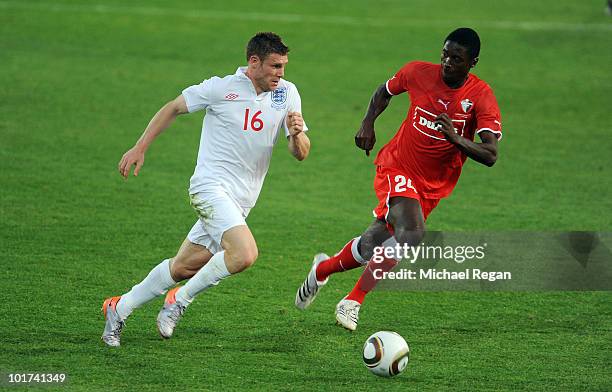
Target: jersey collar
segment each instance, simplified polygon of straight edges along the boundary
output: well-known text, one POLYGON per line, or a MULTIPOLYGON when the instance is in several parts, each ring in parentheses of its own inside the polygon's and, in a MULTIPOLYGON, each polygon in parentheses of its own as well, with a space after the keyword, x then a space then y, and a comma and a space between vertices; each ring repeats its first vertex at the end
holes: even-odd
POLYGON ((469 84, 471 84, 474 75, 470 72, 468 74, 467 78, 463 84, 459 87, 457 88, 453 88, 447 85, 444 81, 442 75, 442 71, 441 66, 438 72, 438 82, 445 90, 452 91, 458 91, 464 88, 469 84))
POLYGON ((239 67, 238 67, 235 73, 236 76, 247 79, 249 78, 246 76, 246 72, 247 68, 246 66, 241 66, 239 67))
POLYGON ((255 87, 253 83, 249 77, 246 74, 247 67, 245 66, 241 66, 236 70, 235 74, 239 79, 247 81, 250 89, 254 96, 255 95, 256 95, 258 100, 260 100, 266 97, 269 93, 269 91, 265 92, 260 93, 262 94, 257 95, 255 87))

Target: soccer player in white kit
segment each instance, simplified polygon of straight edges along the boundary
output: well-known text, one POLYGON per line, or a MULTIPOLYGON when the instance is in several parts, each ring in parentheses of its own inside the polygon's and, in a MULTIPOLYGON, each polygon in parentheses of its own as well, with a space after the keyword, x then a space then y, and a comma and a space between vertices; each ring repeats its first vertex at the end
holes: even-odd
POLYGON ((290 153, 300 161, 307 157, 311 144, 305 133, 308 129, 301 116, 301 98, 295 85, 283 79, 289 49, 275 33, 257 33, 248 43, 246 53, 248 65, 223 78, 213 77, 183 90, 182 94, 162 107, 149 123, 143 134, 133 147, 124 154, 119 164, 119 172, 126 180, 134 164, 134 176, 137 176, 144 162, 145 152, 153 140, 172 123, 178 115, 206 110, 203 126, 196 168, 190 182, 189 192, 191 203, 199 216, 174 258, 164 260, 126 294, 106 299, 102 307, 106 322, 102 339, 108 346, 119 346, 121 331, 127 318, 134 309, 167 292, 166 299, 157 319, 158 331, 162 337, 169 338, 185 310, 197 294, 217 284, 223 279, 246 269, 254 263, 258 255, 256 242, 245 220, 258 197, 269 165, 273 147, 282 128, 287 139, 290 153), (184 279, 189 279, 185 285, 167 291, 184 279))

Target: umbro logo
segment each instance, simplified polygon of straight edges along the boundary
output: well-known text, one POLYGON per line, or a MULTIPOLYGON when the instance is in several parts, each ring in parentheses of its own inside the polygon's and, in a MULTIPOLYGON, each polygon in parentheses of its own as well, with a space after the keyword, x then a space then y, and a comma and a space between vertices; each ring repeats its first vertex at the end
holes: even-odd
POLYGON ((227 100, 233 100, 239 97, 239 95, 234 93, 230 93, 225 96, 226 101, 227 100))

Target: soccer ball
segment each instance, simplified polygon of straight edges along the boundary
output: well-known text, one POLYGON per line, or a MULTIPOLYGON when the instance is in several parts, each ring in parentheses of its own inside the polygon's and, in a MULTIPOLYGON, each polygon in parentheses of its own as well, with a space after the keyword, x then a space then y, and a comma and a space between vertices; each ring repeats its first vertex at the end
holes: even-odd
POLYGON ((382 377, 392 377, 397 375, 404 371, 408 364, 409 360, 409 347, 405 340, 397 333, 388 331, 379 331, 370 336, 365 342, 363 350, 363 360, 366 367, 375 374, 382 377))

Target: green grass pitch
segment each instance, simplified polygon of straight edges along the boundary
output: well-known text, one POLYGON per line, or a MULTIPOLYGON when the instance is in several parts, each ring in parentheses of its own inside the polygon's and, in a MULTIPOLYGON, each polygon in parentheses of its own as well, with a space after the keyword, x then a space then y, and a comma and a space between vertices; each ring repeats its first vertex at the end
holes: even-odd
MULTIPOLYGON (((428 223, 429 229, 454 231, 505 230, 612 230, 610 106, 612 91, 612 18, 604 15, 604 1, 484 1, 250 1, 167 2, 163 1, 0 1, 0 235, 1 241, 0 372, 67 372, 67 390, 409 390, 428 391, 524 390, 611 391, 611 296, 609 292, 473 293, 374 292, 364 305, 358 330, 351 334, 334 325, 333 307, 358 278, 358 271, 334 275, 310 310, 300 313, 292 303, 315 251, 334 252, 369 224, 374 203, 372 161, 352 143, 372 91, 410 59, 437 61, 445 33, 464 24, 479 30, 484 45, 475 73, 492 85, 502 110, 505 135, 500 145, 500 159, 492 170, 469 161, 455 193, 436 208, 428 223), (172 256, 196 218, 188 204, 186 188, 196 160, 202 114, 182 117, 152 145, 140 177, 122 181, 115 168, 120 157, 134 142, 157 109, 187 86, 210 76, 232 74, 244 61, 244 46, 254 32, 271 30, 281 34, 291 48, 286 76, 299 87, 312 142, 311 156, 302 163, 295 162, 280 139, 261 197, 248 220, 261 251, 256 266, 199 297, 186 314, 172 341, 161 341, 154 325, 161 298, 136 311, 127 323, 121 349, 108 349, 100 340, 103 324, 100 307, 104 297, 125 292, 163 258, 172 256), (408 371, 393 379, 377 379, 361 363, 361 347, 367 335, 386 328, 404 335, 413 350, 408 371)), ((394 133, 406 112, 407 99, 397 97, 379 120, 377 151, 394 133)))

